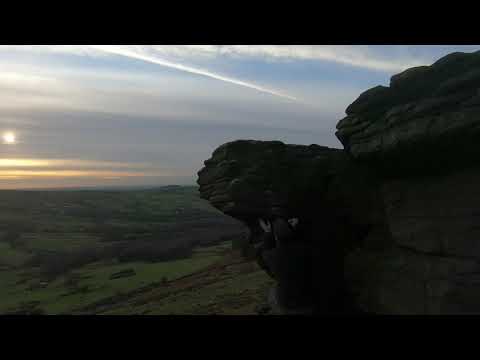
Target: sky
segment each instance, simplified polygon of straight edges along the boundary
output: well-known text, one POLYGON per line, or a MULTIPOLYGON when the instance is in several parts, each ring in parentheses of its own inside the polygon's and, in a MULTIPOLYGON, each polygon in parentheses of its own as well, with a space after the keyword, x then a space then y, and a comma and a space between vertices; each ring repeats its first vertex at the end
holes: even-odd
POLYGON ((345 116, 344 110, 364 91, 376 85, 388 85, 391 76, 413 66, 430 65, 442 56, 456 51, 471 52, 480 50, 479 45, 374 45, 291 45, 50 45, 20 46, 0 45, 0 189, 158 185, 194 185, 200 170, 215 148, 226 142, 239 139, 276 140, 297 144, 314 144, 342 148, 334 134, 336 123, 345 116))

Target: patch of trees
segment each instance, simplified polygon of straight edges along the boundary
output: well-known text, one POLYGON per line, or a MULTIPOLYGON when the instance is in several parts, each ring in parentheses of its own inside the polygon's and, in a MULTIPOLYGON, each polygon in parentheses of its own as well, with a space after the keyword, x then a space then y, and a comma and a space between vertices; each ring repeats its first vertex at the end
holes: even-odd
MULTIPOLYGON (((212 246, 227 241, 233 241, 242 236, 243 227, 240 232, 237 226, 222 224, 218 226, 209 228, 192 226, 182 226, 178 224, 167 224, 159 226, 140 226, 136 227, 107 224, 96 224, 94 233, 99 234, 104 244, 101 246, 85 248, 80 250, 60 251, 37 251, 27 265, 39 267, 47 278, 51 279, 75 269, 94 262, 116 259, 123 263, 138 261, 150 262, 167 261, 190 258, 195 247, 202 246, 212 246)), ((12 239, 15 234, 11 234, 12 239)))
POLYGON ((80 251, 67 253, 68 252, 46 251, 41 251, 37 253, 28 261, 27 265, 40 268, 44 276, 49 279, 53 279, 74 269, 85 265, 105 259, 105 253, 104 249, 99 249, 91 248, 80 251))
POLYGON ((39 267, 44 276, 50 280, 67 273, 72 270, 94 262, 103 261, 110 259, 117 259, 121 262, 127 262, 142 261, 146 262, 169 261, 180 259, 188 258, 192 256, 192 248, 191 244, 186 243, 175 246, 166 246, 161 243, 138 241, 140 242, 123 243, 113 244, 103 248, 90 248, 73 252, 47 251, 39 251, 28 261, 27 266, 39 267))

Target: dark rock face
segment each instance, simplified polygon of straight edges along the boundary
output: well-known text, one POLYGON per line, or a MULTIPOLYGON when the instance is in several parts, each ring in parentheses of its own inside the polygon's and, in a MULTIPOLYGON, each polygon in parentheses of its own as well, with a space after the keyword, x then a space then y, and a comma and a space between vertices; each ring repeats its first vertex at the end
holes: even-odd
POLYGON ((478 170, 466 170, 447 175, 412 177, 387 181, 381 186, 385 207, 387 224, 394 246, 388 249, 373 251, 363 248, 351 253, 347 257, 346 273, 350 276, 350 284, 357 289, 357 302, 361 304, 365 311, 387 313, 431 314, 440 313, 480 313, 480 238, 480 190, 478 186, 480 175, 478 170))
MULTIPOLYGON (((345 301, 343 294, 348 292, 344 285, 344 258, 349 251, 362 245, 368 233, 379 232, 385 222, 378 186, 373 176, 352 162, 347 154, 342 150, 318 146, 287 145, 280 142, 265 142, 246 140, 240 140, 222 145, 216 150, 199 173, 200 194, 218 209, 244 222, 250 229, 250 239, 252 243, 262 242, 264 233, 259 224, 258 219, 272 220, 277 231, 282 223, 274 219, 299 218, 299 225, 292 241, 288 240, 282 245, 270 245, 263 250, 260 266, 279 282, 277 292, 286 307, 305 306, 307 300, 322 305, 319 311, 340 312, 345 301)), ((297 313, 297 309, 289 308, 289 312, 297 313)))
POLYGON ((286 145, 280 142, 267 142, 240 140, 222 145, 213 154, 211 159, 205 161, 205 168, 199 172, 199 184, 202 197, 208 199, 215 207, 228 214, 241 218, 268 216, 275 211, 293 215, 303 210, 303 204, 312 187, 320 187, 319 183, 326 182, 327 177, 345 162, 345 155, 342 151, 314 145, 310 147, 291 145, 286 145), (321 173, 315 172, 318 167, 322 169, 321 173))
POLYGON ((309 269, 313 300, 317 308, 330 312, 332 302, 351 304, 342 309, 347 312, 357 309, 369 313, 406 314, 480 313, 480 189, 480 133, 480 53, 453 53, 431 65, 413 68, 391 77, 390 87, 379 86, 366 91, 346 109, 347 116, 338 123, 336 134, 346 149, 342 150, 316 146, 287 145, 280 142, 238 141, 225 144, 218 148, 199 173, 201 195, 222 211, 245 222, 250 228, 253 238, 262 231, 257 224, 258 219, 298 217, 302 225, 298 242, 308 249, 309 257, 283 262, 282 267, 294 267, 301 262, 311 262, 309 269))
POLYGON ((392 77, 390 86, 375 94, 360 96, 337 126, 337 135, 353 158, 380 174, 381 190, 385 213, 386 225, 393 241, 393 247, 378 251, 360 248, 347 255, 345 273, 357 301, 365 311, 379 313, 433 314, 438 313, 480 313, 479 261, 480 257, 479 220, 480 193, 477 185, 480 179, 478 132, 480 121, 480 52, 471 54, 453 53, 441 59, 431 66, 413 68, 392 77))
POLYGON ((331 213, 336 211, 350 217, 360 223, 369 223, 379 216, 380 209, 373 204, 373 194, 375 186, 369 173, 358 168, 344 151, 316 145, 305 146, 299 145, 288 145, 278 141, 270 141, 239 140, 222 145, 215 151, 210 159, 205 161, 205 167, 198 172, 201 196, 217 208, 227 214, 247 222, 259 218, 270 218, 274 216, 311 218, 321 211, 331 213), (357 177, 355 182, 348 180, 351 175, 357 177))
POLYGON ((336 134, 349 153, 356 159, 368 162, 371 166, 381 169, 387 174, 402 175, 414 171, 415 175, 421 171, 426 174, 448 171, 457 166, 459 161, 463 161, 465 166, 480 165, 477 159, 480 153, 477 143, 479 135, 480 97, 480 52, 470 54, 462 53, 453 53, 439 60, 431 66, 424 66, 410 69, 392 77, 390 87, 379 86, 365 92, 352 104, 346 110, 347 116, 338 123, 336 134))

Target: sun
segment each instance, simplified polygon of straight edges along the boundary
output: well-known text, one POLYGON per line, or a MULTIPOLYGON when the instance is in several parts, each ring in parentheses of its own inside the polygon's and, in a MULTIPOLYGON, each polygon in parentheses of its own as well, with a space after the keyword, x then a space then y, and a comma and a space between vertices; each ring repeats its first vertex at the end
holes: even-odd
POLYGON ((4 132, 2 136, 4 144, 6 144, 11 145, 16 143, 16 137, 14 133, 12 132, 4 132))

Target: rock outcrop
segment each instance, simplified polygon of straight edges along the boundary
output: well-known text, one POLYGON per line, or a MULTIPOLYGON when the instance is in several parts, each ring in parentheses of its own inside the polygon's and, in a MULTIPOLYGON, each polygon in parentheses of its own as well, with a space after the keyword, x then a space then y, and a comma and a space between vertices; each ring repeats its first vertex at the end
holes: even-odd
POLYGON ((458 169, 460 164, 464 167, 479 166, 480 149, 477 145, 480 134, 479 120, 480 114, 480 52, 470 54, 464 53, 453 53, 439 60, 432 65, 409 69, 391 78, 390 87, 378 86, 365 92, 346 109, 347 116, 338 123, 336 134, 348 153, 356 160, 366 162, 371 166, 382 170, 385 175, 401 176, 440 173, 458 169))
POLYGON ((307 236, 312 255, 313 269, 312 281, 316 284, 316 301, 320 304, 328 275, 343 283, 345 297, 364 312, 373 313, 404 314, 480 313, 480 187, 480 99, 480 52, 450 54, 432 65, 413 68, 391 77, 390 87, 379 86, 365 92, 346 109, 347 116, 338 123, 336 135, 344 146, 343 150, 317 146, 286 145, 282 143, 240 140, 220 146, 199 173, 200 194, 221 211, 245 222, 253 233, 258 232, 257 219, 278 216, 288 218, 295 217, 310 225, 307 236), (328 260, 328 253, 334 251, 341 255, 328 260))
POLYGON ((199 183, 201 196, 224 213, 247 222, 261 218, 269 218, 274 215, 289 217, 313 217, 319 210, 331 212, 336 211, 348 214, 355 222, 362 223, 373 222, 380 209, 374 207, 372 198, 376 189, 371 176, 353 163, 344 151, 316 145, 305 146, 299 145, 289 145, 276 141, 239 140, 222 145, 215 150, 211 158, 205 162, 205 167, 199 171, 199 183), (357 177, 355 182, 348 180, 352 176, 357 177))

